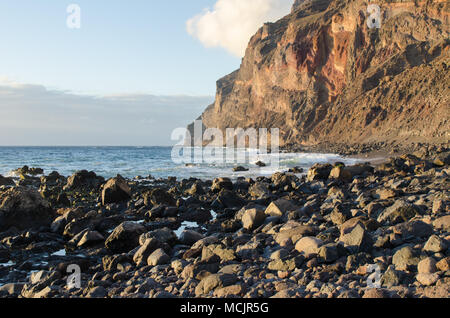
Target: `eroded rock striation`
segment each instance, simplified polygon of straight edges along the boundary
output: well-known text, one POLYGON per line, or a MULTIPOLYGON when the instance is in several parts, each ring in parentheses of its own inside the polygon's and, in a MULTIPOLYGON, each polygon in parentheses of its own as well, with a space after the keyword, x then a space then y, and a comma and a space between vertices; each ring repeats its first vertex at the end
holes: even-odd
POLYGON ((265 24, 251 39, 242 62, 240 69, 224 77, 217 82, 217 92, 215 103, 209 106, 201 117, 205 128, 280 128, 282 146, 296 145, 309 146, 321 144, 371 144, 402 145, 414 143, 448 143, 450 130, 449 87, 449 5, 447 1, 378 1, 381 8, 381 28, 370 28, 366 22, 369 17, 367 1, 296 0, 291 13, 277 22, 265 24))

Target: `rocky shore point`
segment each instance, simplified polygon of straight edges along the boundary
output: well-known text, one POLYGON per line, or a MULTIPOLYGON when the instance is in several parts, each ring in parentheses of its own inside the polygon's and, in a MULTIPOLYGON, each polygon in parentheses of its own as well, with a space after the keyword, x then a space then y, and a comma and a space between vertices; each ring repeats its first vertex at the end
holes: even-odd
POLYGON ((13 298, 79 298, 169 298, 176 297, 261 298, 341 298, 450 297, 450 213, 449 197, 450 153, 447 148, 435 153, 402 155, 377 166, 366 164, 346 167, 343 163, 315 165, 304 174, 277 173, 269 177, 203 180, 193 178, 184 180, 140 178, 126 179, 120 176, 106 180, 92 172, 80 171, 66 178, 55 172, 43 176, 42 169, 25 167, 17 170, 15 178, 0 177, 0 297, 13 298), (79 286, 67 283, 74 264, 80 271, 79 286))

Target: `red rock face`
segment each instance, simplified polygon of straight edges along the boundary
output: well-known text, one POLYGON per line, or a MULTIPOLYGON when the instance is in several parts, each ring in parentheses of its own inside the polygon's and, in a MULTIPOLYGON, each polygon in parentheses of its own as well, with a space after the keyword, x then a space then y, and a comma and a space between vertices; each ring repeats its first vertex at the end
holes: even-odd
POLYGON ((449 5, 444 1, 411 2, 380 1, 382 20, 381 29, 369 29, 367 23, 367 2, 360 0, 342 1, 316 0, 312 1, 298 1, 291 14, 275 23, 265 25, 251 39, 240 69, 218 81, 216 103, 209 107, 202 116, 205 126, 222 128, 250 127, 281 128, 282 143, 312 144, 328 142, 360 143, 378 141, 392 141, 407 142, 411 141, 444 142, 449 140, 449 55, 448 45, 449 27, 449 5))

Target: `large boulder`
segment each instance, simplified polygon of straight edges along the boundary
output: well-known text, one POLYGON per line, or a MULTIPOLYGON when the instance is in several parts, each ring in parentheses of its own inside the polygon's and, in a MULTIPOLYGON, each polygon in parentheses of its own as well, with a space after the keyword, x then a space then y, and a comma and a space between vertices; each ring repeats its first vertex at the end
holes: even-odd
POLYGON ((114 229, 114 230, 111 234, 107 239, 105 243, 106 248, 114 253, 125 253, 139 246, 139 238, 146 230, 144 226, 140 224, 133 222, 124 222, 114 229))
POLYGON ((42 198, 38 191, 22 187, 15 187, 17 188, 12 188, 0 194, 0 231, 5 231, 12 227, 15 227, 21 230, 37 229, 43 226, 49 226, 52 222, 56 215, 48 202, 42 198))
POLYGON ((332 169, 332 166, 329 164, 314 164, 309 170, 307 176, 307 181, 326 180, 328 179, 332 169))
POLYGON ((119 175, 115 178, 110 179, 104 186, 102 193, 102 201, 103 205, 113 203, 117 203, 129 200, 131 197, 131 189, 125 179, 119 175))
POLYGON ((86 190, 99 189, 100 185, 104 183, 104 178, 95 174, 95 172, 88 172, 87 170, 83 170, 75 173, 67 179, 67 183, 64 187, 65 190, 73 191, 74 190, 86 190))

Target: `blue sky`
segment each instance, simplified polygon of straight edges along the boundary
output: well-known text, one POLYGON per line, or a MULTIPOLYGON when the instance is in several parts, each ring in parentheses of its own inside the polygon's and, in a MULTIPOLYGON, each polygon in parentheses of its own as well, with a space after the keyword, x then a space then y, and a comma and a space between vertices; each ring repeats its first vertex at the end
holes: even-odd
POLYGON ((48 87, 90 94, 144 93, 160 95, 177 94, 202 95, 214 95, 216 80, 239 67, 240 59, 221 49, 206 48, 186 32, 186 21, 206 8, 214 6, 215 0, 178 0, 168 1, 146 0, 78 0, 74 1, 52 0, 1 0, 0 5, 0 36, 3 43, 0 53, 0 76, 24 83, 40 84, 48 87), (81 29, 69 29, 66 25, 67 14, 66 9, 70 3, 77 3, 81 9, 81 29))
POLYGON ((146 146, 175 144, 170 138, 173 129, 187 126, 201 114, 204 109, 214 101, 216 81, 238 68, 250 37, 266 22, 277 20, 289 12, 293 0, 174 0, 170 1, 150 0, 0 0, 0 36, 2 43, 0 54, 0 145, 129 145, 146 146), (67 28, 67 7, 76 3, 81 9, 81 29, 67 28))

